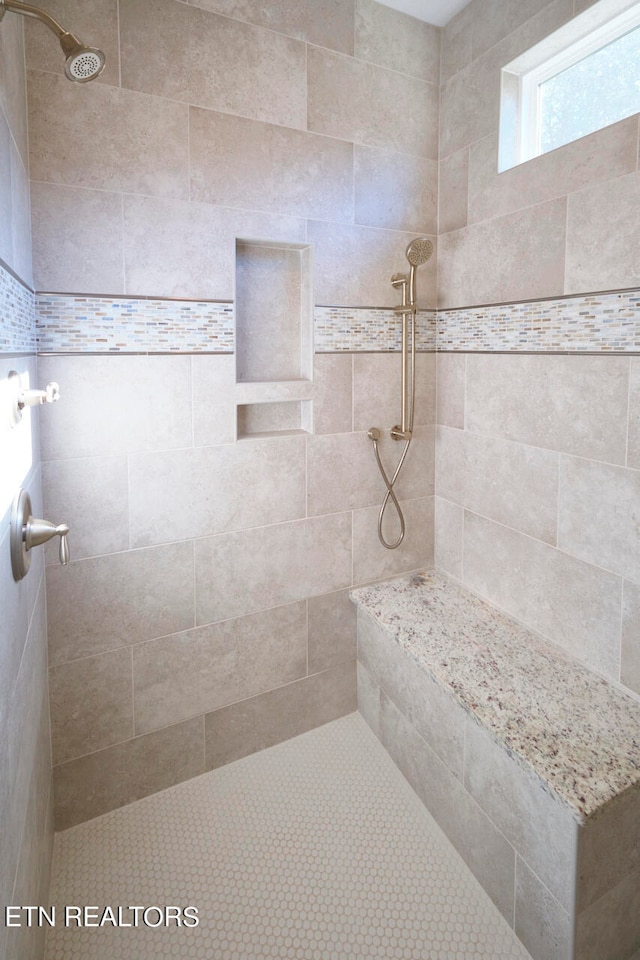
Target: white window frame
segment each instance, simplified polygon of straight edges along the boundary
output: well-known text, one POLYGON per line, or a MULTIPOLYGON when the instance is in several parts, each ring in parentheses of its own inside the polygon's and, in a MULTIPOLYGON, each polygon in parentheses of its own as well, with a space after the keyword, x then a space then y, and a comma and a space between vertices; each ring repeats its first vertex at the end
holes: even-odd
POLYGON ((600 0, 583 13, 502 68, 501 78, 500 134, 498 171, 501 172, 541 154, 539 124, 540 85, 640 25, 640 0, 600 0))

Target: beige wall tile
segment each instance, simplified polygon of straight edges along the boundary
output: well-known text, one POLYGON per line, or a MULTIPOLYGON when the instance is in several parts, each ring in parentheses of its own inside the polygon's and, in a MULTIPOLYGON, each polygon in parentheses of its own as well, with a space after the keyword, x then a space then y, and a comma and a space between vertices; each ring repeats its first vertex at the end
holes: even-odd
POLYGON ((11 173, 11 161, 12 141, 10 129, 2 113, 0 111, 0 168, 5 172, 0 185, 0 258, 9 265, 13 265, 13 236, 12 221, 13 187, 11 173))
POLYGON ((578 191, 606 180, 611 180, 636 170, 638 123, 637 117, 632 117, 598 131, 534 159, 498 174, 498 146, 496 134, 492 134, 471 145, 469 152, 469 222, 475 222, 510 213, 518 209, 578 191))
POLYGON ((463 539, 464 511, 462 507, 436 496, 434 502, 434 566, 459 580, 463 580, 463 539))
POLYGON ((198 717, 110 747, 55 767, 54 772, 56 830, 62 830, 190 778, 204 772, 204 748, 203 717, 198 717))
POLYGON ((437 232, 437 210, 438 166, 437 161, 369 146, 355 145, 355 223, 398 230, 432 234, 437 232))
MULTIPOLYGON (((640 871, 635 871, 586 910, 579 915, 577 923, 576 948, 579 955, 587 960, 613 960, 617 956, 630 956, 637 946, 638 940, 638 917, 640 913, 640 871)), ((632 956, 632 960, 637 956, 637 951, 632 956)))
POLYGON ((308 128, 315 132, 432 159, 437 159, 438 115, 438 86, 372 64, 342 56, 318 47, 309 47, 307 55, 308 85, 308 128))
POLYGON ((559 295, 563 293, 564 273, 566 200, 562 198, 543 203, 515 213, 470 226, 442 236, 439 245, 439 307, 448 308, 559 295))
POLYGON ((437 388, 437 402, 436 423, 453 428, 464 429, 465 423, 465 392, 466 366, 467 360, 465 354, 456 354, 438 353, 436 362, 437 388))
POLYGON ((464 540, 464 579, 470 589, 529 627, 539 632, 574 656, 613 678, 618 676, 621 582, 615 576, 531 538, 470 513, 465 513, 464 540))
POLYGON ((231 355, 224 356, 205 355, 191 357, 191 373, 193 397, 193 438, 195 446, 206 446, 234 442, 236 433, 235 376, 235 357, 231 355))
POLYGON ((290 522, 204 538, 195 542, 197 624, 203 624, 239 616, 347 587, 351 582, 351 514, 337 514, 331 516, 290 522), (242 593, 236 589, 239 583, 243 585, 242 593))
POLYGON ((440 29, 432 25, 371 0, 356 0, 355 33, 355 56, 393 70, 397 70, 435 84, 439 83, 440 63, 440 29))
POLYGON ((577 909, 579 913, 600 899, 638 869, 640 862, 640 819, 639 814, 640 798, 637 792, 632 790, 617 798, 615 802, 607 805, 600 815, 587 821, 582 833, 578 866, 580 881, 577 909))
POLYGON ((171 0, 130 0, 120 9, 122 86, 165 98, 292 127, 305 128, 305 45, 299 41, 182 3, 171 0))
POLYGON ((411 785, 446 835, 508 922, 513 923, 515 852, 505 838, 463 787, 446 765, 439 759, 388 697, 383 693, 381 707, 381 741, 411 785))
POLYGON ((284 34, 348 54, 353 54, 354 32, 354 0, 273 0, 267 4, 257 4, 252 0, 187 0, 196 6, 253 23, 284 34))
MULTIPOLYGON (((401 355, 397 353, 354 354, 354 429, 367 431, 372 425, 387 431, 399 422, 401 414, 401 355)), ((418 426, 433 423, 435 418, 436 354, 418 353, 416 357, 416 390, 414 424, 418 426)))
POLYGON ((640 238, 640 226, 636 214, 640 201, 640 173, 634 173, 596 185, 571 195, 569 199, 567 222, 567 244, 565 289, 567 293, 640 286, 640 265, 635 254, 640 238), (606 230, 606 243, 603 243, 603 224, 615 224, 615 229, 606 230))
MULTIPOLYGON (((392 307, 398 303, 397 292, 391 285, 390 279, 393 274, 406 269, 405 249, 414 236, 376 228, 308 220, 308 240, 314 244, 314 284, 316 304, 331 305, 392 307)), ((435 253, 430 261, 418 270, 418 305, 426 309, 435 304, 435 253)))
POLYGON ((181 450, 179 457, 172 452, 129 455, 131 545, 135 547, 195 537, 210 536, 217 533, 297 519, 305 516, 305 442, 304 438, 291 437, 279 439, 253 440, 237 444, 181 450))
MULTIPOLYGON (((106 56, 106 64, 103 72, 95 82, 119 86, 118 0, 84 0, 80 5, 74 0, 47 0, 46 11, 57 20, 63 27, 79 37, 84 44, 102 49, 106 56)), ((34 20, 25 20, 25 42, 27 67, 32 70, 42 70, 64 77, 64 56, 50 33, 34 20)))
POLYGON ((440 130, 439 149, 440 157, 444 158, 479 139, 497 130, 499 121, 499 85, 497 81, 497 69, 494 56, 486 55, 464 65, 441 85, 440 114, 440 130))
POLYGON ((443 234, 468 225, 468 205, 469 149, 465 147, 440 160, 439 166, 438 223, 438 233, 443 234))
POLYGON ((43 431, 42 446, 43 459, 50 460, 114 455, 153 449, 176 449, 191 445, 191 416, 190 361, 188 356, 75 356, 39 357, 39 375, 44 383, 54 380, 60 383, 63 400, 47 409, 47 430, 43 431))
POLYGON ((26 101, 26 80, 24 56, 24 42, 23 38, 24 18, 17 16, 5 18, 0 36, 0 106, 11 131, 24 164, 28 164, 28 132, 26 101))
POLYGON ((47 578, 49 629, 49 659, 52 667, 76 658, 97 654, 144 640, 177 632, 193 627, 193 546, 186 542, 74 562, 68 568, 50 566, 47 578))
POLYGON ((190 156, 191 200, 304 217, 350 222, 353 218, 353 146, 345 142, 279 126, 192 107, 190 111, 190 156))
POLYGON ((256 213, 201 204, 141 197, 125 196, 124 201, 124 253, 127 294, 137 295, 234 300, 235 244, 236 237, 297 242, 305 240, 305 224, 303 220, 290 217, 256 213))
POLYGON ((309 598, 307 602, 308 622, 308 672, 311 674, 326 670, 356 659, 356 610, 349 597, 349 591, 345 590, 334 593, 309 598))
POLYGON ((557 535, 558 491, 558 457, 557 453, 526 445, 479 436, 468 432, 438 426, 436 441, 436 492, 440 497, 541 540, 555 544, 557 535))
MULTIPOLYGON (((372 442, 365 433, 309 437, 307 461, 308 471, 307 483, 308 513, 312 516, 366 507, 382 501, 386 488, 377 466, 372 442)), ((414 439, 397 483, 396 494, 405 500, 433 494, 433 432, 431 427, 414 429, 414 439)), ((385 437, 380 441, 379 450, 388 474, 392 474, 405 446, 385 437)))
POLYGON ((625 581, 623 587, 622 630, 621 661, 621 679, 623 683, 637 693, 640 693, 640 586, 629 582, 625 581))
POLYGON ((189 194, 188 163, 189 136, 188 109, 185 105, 104 84, 73 84, 65 78, 38 71, 29 73, 30 170, 33 180, 51 182, 119 192, 137 193, 187 199, 189 194))
POLYGON ((39 291, 108 294, 124 294, 124 276, 122 258, 122 196, 116 193, 52 184, 31 182, 31 197, 33 228, 33 265, 35 286, 39 291))
POLYGON ((472 33, 475 8, 468 3, 457 15, 450 20, 442 30, 441 51, 441 71, 440 82, 443 83, 460 70, 469 64, 472 58, 472 33))
POLYGON ((381 695, 380 689, 359 661, 357 667, 357 688, 358 710, 376 736, 380 739, 381 733, 380 729, 381 695))
POLYGON ((356 709, 356 690, 355 661, 308 677, 261 695, 207 714, 205 718, 206 768, 212 769, 271 746, 352 712, 356 709))
POLYGON ((397 707, 417 732, 460 782, 463 776, 464 714, 456 700, 397 644, 392 641, 388 633, 375 618, 360 608, 358 614, 358 658, 372 680, 397 707))
POLYGON ((514 0, 506 6, 499 0, 483 0, 481 7, 476 7, 473 12, 473 57, 476 58, 519 27, 548 5, 549 0, 514 0))
POLYGON ((28 171, 14 143, 11 148, 11 174, 12 206, 11 211, 13 242, 13 256, 11 262, 14 270, 26 285, 33 287, 31 214, 30 184, 28 171))
POLYGON ((572 925, 567 912, 522 859, 517 856, 516 865, 516 881, 515 932, 532 956, 540 960, 570 960, 572 953, 571 944, 573 936, 572 925))
POLYGON ((464 767, 464 784, 466 788, 522 858, 543 882, 566 911, 572 910, 574 904, 576 864, 579 826, 569 809, 548 791, 547 785, 516 763, 503 746, 496 743, 489 732, 467 717, 465 732, 464 767))
POLYGON ((560 460, 560 480, 558 522, 558 546, 568 553, 634 581, 640 584, 640 528, 637 520, 640 515, 640 472, 624 468, 571 457, 562 456, 560 460))
POLYGON ((626 423, 624 413, 627 401, 629 360, 623 357, 499 356, 468 355, 467 359, 466 428, 480 434, 505 438, 584 457, 624 464, 626 423))
MULTIPOLYGON (((129 527, 128 478, 126 457, 98 457, 88 459, 56 460, 43 464, 44 516, 52 522, 69 524, 69 546, 74 560, 129 549, 129 527)), ((58 563, 58 541, 46 545, 48 563, 58 563)))
POLYGON ((640 469, 640 359, 632 357, 630 361, 630 376, 628 422, 627 455, 626 463, 630 467, 640 469))
POLYGON ((352 372, 352 354, 340 355, 316 354, 314 358, 314 380, 313 409, 314 429, 315 435, 349 432, 353 429, 352 400, 353 379, 352 372))
MULTIPOLYGON (((404 542, 396 549, 388 550, 379 543, 377 530, 379 507, 375 506, 353 511, 353 551, 354 555, 353 582, 357 584, 393 576, 423 567, 431 567, 433 563, 433 497, 399 502, 405 517, 406 530, 404 542)), ((392 542, 399 536, 400 526, 392 504, 386 509, 383 532, 387 540, 392 542)))
POLYGON ((52 668, 49 675, 49 683, 52 725, 52 750, 54 763, 62 763, 133 737, 133 682, 131 649, 125 648, 97 656, 77 660, 52 668))
POLYGON ((305 676, 307 661, 307 623, 305 602, 285 606, 136 645, 133 651, 135 714, 135 733, 142 734, 192 716, 210 712, 305 676))

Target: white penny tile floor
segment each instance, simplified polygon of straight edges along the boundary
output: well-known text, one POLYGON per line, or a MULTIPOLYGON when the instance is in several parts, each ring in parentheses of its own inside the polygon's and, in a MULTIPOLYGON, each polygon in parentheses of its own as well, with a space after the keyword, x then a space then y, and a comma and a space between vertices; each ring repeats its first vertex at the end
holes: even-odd
MULTIPOLYGON (((56 907, 56 926, 47 932, 46 960, 150 960, 192 958, 207 960, 341 960, 345 958, 388 958, 392 960, 530 960, 528 954, 358 714, 352 715, 56 835, 52 902, 56 907), (111 919, 133 922, 131 907, 197 907, 199 926, 114 926, 111 919), (96 923, 111 906, 103 926, 81 928, 63 925, 67 906, 96 907, 89 917, 96 923)), ((159 910, 146 911, 148 923, 158 922, 159 910)))

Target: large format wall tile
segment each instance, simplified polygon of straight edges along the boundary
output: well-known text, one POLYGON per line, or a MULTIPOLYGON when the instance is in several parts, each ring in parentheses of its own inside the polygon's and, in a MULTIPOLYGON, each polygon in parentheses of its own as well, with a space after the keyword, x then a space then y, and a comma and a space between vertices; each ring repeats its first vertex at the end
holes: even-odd
POLYGON ((185 105, 103 84, 88 85, 70 83, 64 76, 56 77, 37 71, 29 75, 30 175, 36 180, 114 191, 173 197, 187 199, 189 191, 188 171, 189 143, 188 109, 185 105), (61 126, 58 110, 62 111, 67 121, 61 126))
POLYGON ((308 0, 272 0, 268 3, 257 4, 252 0, 187 0, 196 6, 264 27, 312 43, 347 54, 353 54, 354 38, 354 0, 308 0))
POLYGON ((203 773, 204 743, 203 717, 198 717, 115 745, 54 767, 54 786, 57 829, 61 830, 203 773))
POLYGON ((345 513, 263 527, 201 539, 195 542, 196 562, 196 604, 198 625, 222 620, 340 589, 351 584, 351 515, 345 513))
POLYGON ((39 357, 39 373, 43 382, 59 381, 62 401, 47 409, 47 430, 43 432, 43 460, 58 460, 121 454, 134 451, 175 449, 191 445, 190 384, 190 357, 74 356, 39 357))
POLYGON ((419 233, 435 234, 437 230, 437 208, 438 166, 437 161, 370 146, 355 145, 355 223, 419 233))
MULTIPOLYGON (((375 425, 386 432, 399 422, 401 414, 401 355, 395 352, 391 354, 374 353, 353 355, 354 381, 353 388, 354 430, 366 430, 375 425)), ((436 373, 436 357, 434 353, 418 353, 416 357, 416 388, 414 418, 414 426, 420 426, 433 423, 435 419, 436 373)))
POLYGON ((326 670, 356 659, 356 610, 349 597, 349 591, 343 591, 309 598, 307 602, 308 630, 308 668, 310 674, 326 670))
POLYGON ((474 591, 504 611, 556 643, 568 652, 611 677, 617 678, 620 628, 621 582, 618 577, 522 534, 467 512, 465 516, 463 558, 465 583, 474 591))
POLYGON ((580 456, 624 464, 626 436, 626 407, 629 361, 621 357, 503 356, 468 355, 467 359, 466 428, 480 434, 499 437, 580 456))
POLYGON ((172 0, 128 0, 120 9, 122 80, 125 87, 151 93, 157 96, 293 127, 305 128, 305 45, 296 40, 172 0))
POLYGON ((469 226, 440 237, 438 296, 439 307, 468 306, 559 295, 563 293, 565 242, 566 199, 561 197, 512 214, 469 226))
POLYGON ((234 300, 236 238, 266 238, 272 241, 299 242, 305 240, 305 221, 293 217, 231 209, 210 204, 177 201, 146 197, 124 196, 124 257, 127 294, 140 295, 234 300))
POLYGON ((34 282, 39 291, 108 294, 121 294, 125 292, 122 259, 122 198, 120 194, 55 184, 31 182, 34 282))
POLYGON ((409 17, 374 0, 356 0, 355 35, 355 57, 395 70, 401 68, 402 72, 437 85, 440 79, 440 29, 419 19, 409 17))
POLYGON ((640 358, 633 357, 630 363, 630 375, 629 398, 627 452, 627 465, 640 470, 640 358))
POLYGON ((177 455, 173 452, 130 455, 129 462, 131 546, 135 547, 170 541, 207 536, 222 532, 298 519, 305 515, 305 439, 291 438, 246 441, 238 444, 188 449, 177 455))
POLYGON ((275 125, 196 108, 190 108, 190 156, 191 200, 306 217, 350 222, 353 218, 353 146, 349 143, 275 125))
POLYGON ((624 684, 636 692, 640 694, 640 586, 626 581, 623 586, 622 628, 621 663, 621 679, 624 684))
POLYGON ((436 84, 424 82, 372 64, 339 55, 317 47, 309 47, 307 57, 308 79, 308 125, 310 130, 351 141, 382 147, 437 160, 438 114, 438 88, 436 84))
POLYGON ((145 733, 189 717, 209 712, 305 676, 307 663, 306 610, 304 601, 294 604, 199 628, 183 633, 135 645, 133 650, 135 721, 136 734, 145 733))
POLYGON ((178 632, 193 627, 193 544, 186 542, 73 562, 66 568, 55 565, 48 568, 47 579, 49 626, 49 658, 52 665, 118 648, 143 640, 178 632))
POLYGON ((607 181, 571 195, 569 199, 567 223, 567 244, 565 289, 567 293, 635 287, 640 285, 640 266, 636 253, 640 239, 640 224, 637 212, 640 202, 640 173, 632 173, 626 176, 607 181), (610 224, 616 226, 606 231, 606 242, 603 242, 603 224, 610 224))
POLYGON ((479 436, 475 434, 439 426, 436 445, 436 491, 439 496, 536 538, 555 544, 557 531, 558 489, 558 455, 553 452, 521 444, 479 436))
MULTIPOLYGON (((431 565, 433 554, 433 496, 418 499, 399 502, 404 514, 406 531, 403 543, 396 549, 390 550, 381 545, 378 539, 377 529, 379 505, 353 511, 353 583, 361 583, 390 577, 431 565)), ((384 514, 383 533, 388 542, 396 540, 400 532, 399 520, 391 503, 384 514)))
POLYGON ((205 715, 205 769, 212 769, 271 746, 352 712, 357 708, 356 691, 355 662, 351 661, 221 709, 205 715))
POLYGON ((54 764, 65 762, 79 756, 91 753, 133 736, 133 683, 131 649, 124 648, 96 656, 72 661, 51 669, 49 681, 52 722, 52 748, 54 764))
MULTIPOLYGON (((605 180, 611 180, 636 170, 638 127, 638 118, 632 117, 599 131, 498 174, 498 143, 493 134, 472 144, 469 153, 469 222, 475 222, 510 213, 525 206, 529 206, 580 190, 605 180)), ((583 286, 576 289, 581 292, 594 287, 583 286)))
POLYGON ((434 500, 434 564, 437 569, 442 569, 451 576, 459 580, 463 580, 463 546, 464 508, 441 498, 437 495, 434 500))
POLYGON ((558 544, 561 549, 588 562, 616 573, 640 584, 640 471, 628 469, 576 458, 563 456, 560 460, 560 479, 558 525, 558 544))
POLYGON ((353 392, 353 359, 351 354, 342 355, 316 354, 314 358, 314 401, 313 405, 314 431, 315 435, 350 432, 353 428, 352 398, 353 392))

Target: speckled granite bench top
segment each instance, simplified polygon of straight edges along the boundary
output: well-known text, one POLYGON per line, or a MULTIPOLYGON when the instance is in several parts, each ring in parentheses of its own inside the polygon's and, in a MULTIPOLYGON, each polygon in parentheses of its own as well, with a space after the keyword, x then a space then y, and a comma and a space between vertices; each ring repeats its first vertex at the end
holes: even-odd
POLYGON ((370 613, 426 672, 453 693, 463 707, 494 735, 519 762, 524 762, 585 820, 615 797, 630 789, 640 789, 640 704, 582 665, 441 574, 432 571, 352 591, 352 600, 370 613))

